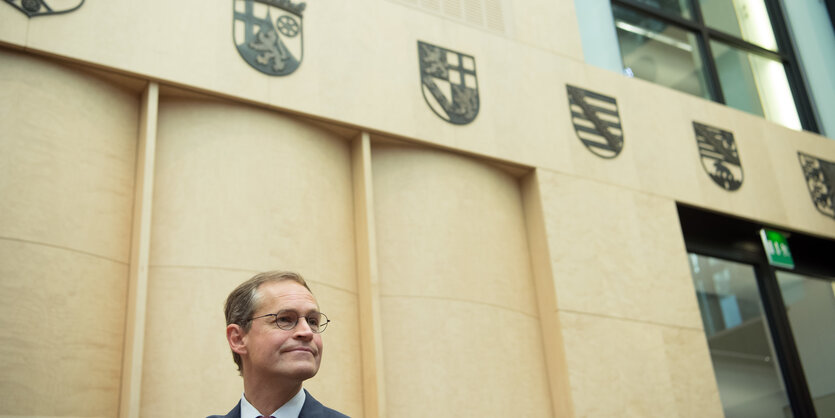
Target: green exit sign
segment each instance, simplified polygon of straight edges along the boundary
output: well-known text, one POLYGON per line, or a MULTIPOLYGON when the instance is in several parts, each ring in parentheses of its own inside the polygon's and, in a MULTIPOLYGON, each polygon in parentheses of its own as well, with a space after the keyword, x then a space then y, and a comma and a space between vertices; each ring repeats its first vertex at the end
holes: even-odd
POLYGON ((776 266, 792 269, 795 267, 786 237, 781 233, 773 230, 761 229, 760 234, 766 254, 768 258, 769 264, 776 266))

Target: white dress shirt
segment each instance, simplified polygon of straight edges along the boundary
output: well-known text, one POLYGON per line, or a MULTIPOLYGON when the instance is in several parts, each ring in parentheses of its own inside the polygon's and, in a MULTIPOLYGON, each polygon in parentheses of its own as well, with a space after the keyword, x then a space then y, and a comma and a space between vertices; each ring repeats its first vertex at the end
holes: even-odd
MULTIPOLYGON (((298 418, 306 397, 304 390, 302 388, 295 396, 270 415, 275 418, 298 418)), ((241 418, 256 418, 262 416, 260 412, 248 402, 244 394, 242 394, 241 401, 241 418)), ((269 416, 265 416, 265 418, 269 418, 269 416)))

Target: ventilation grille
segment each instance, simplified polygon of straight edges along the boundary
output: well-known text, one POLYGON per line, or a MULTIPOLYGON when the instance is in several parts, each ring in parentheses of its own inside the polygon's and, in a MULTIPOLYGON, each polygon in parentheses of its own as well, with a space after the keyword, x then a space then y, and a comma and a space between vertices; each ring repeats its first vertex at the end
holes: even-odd
POLYGON ((388 0, 394 3, 407 5, 457 21, 462 22, 494 32, 506 34, 505 13, 507 0, 388 0))

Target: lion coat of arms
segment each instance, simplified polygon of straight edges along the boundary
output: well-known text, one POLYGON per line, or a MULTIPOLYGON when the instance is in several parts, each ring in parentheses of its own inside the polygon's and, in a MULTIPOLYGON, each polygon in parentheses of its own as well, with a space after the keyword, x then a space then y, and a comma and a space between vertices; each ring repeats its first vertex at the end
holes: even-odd
POLYGON ((234 27, 233 32, 234 41, 238 51, 242 57, 249 65, 265 74, 273 76, 284 76, 293 73, 300 65, 303 55, 302 14, 305 8, 306 3, 294 3, 290 0, 233 0, 234 27))

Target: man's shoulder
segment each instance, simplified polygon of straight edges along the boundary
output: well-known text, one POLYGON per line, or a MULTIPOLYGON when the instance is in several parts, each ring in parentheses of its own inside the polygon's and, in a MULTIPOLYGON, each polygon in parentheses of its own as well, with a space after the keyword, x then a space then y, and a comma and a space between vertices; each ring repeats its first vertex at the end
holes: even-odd
POLYGON ((209 418, 240 418, 241 414, 241 409, 240 400, 238 403, 228 414, 224 415, 213 415, 206 417, 209 418))
POLYGON ((348 418, 348 416, 340 412, 325 406, 315 399, 309 392, 305 390, 305 394, 306 396, 304 404, 298 418, 348 418))

